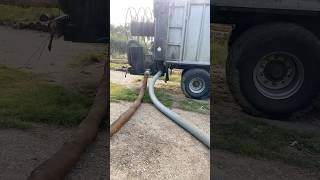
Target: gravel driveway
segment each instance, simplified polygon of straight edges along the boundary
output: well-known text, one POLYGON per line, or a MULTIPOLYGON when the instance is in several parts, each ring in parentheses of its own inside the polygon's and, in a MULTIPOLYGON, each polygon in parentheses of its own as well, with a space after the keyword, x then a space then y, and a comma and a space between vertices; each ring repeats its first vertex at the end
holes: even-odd
MULTIPOLYGON (((202 180, 206 180, 210 178, 210 153, 209 149, 185 131, 163 115, 154 107, 150 104, 143 104, 140 108, 127 124, 116 134, 111 138, 111 156, 110 160, 111 180, 138 179, 167 179, 202 180)), ((210 117, 206 115, 183 111, 175 108, 174 111, 209 134, 210 117)), ((125 101, 120 103, 111 103, 111 124, 123 112, 131 105, 125 101)))

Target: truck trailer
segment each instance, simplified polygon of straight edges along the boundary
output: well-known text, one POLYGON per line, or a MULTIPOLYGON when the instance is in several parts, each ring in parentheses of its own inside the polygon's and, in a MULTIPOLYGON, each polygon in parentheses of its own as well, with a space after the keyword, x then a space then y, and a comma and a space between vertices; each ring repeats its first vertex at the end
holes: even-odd
POLYGON ((153 18, 149 18, 144 14, 150 14, 139 9, 134 17, 141 15, 141 17, 135 18, 128 24, 129 33, 128 50, 128 60, 131 67, 129 72, 132 74, 142 74, 146 69, 150 69, 152 73, 160 70, 167 75, 169 74, 169 69, 182 69, 181 87, 184 94, 188 97, 196 99, 204 99, 209 97, 210 93, 210 4, 210 0, 154 0, 154 9, 152 13, 153 18), (145 48, 143 40, 142 42, 140 37, 145 37, 151 39, 151 48, 145 48))
POLYGON ((56 26, 54 30, 59 32, 54 32, 63 36, 66 41, 80 42, 93 43, 109 43, 109 29, 110 25, 109 14, 109 1, 103 0, 58 0, 59 6, 65 14, 55 19, 56 26))
POLYGON ((320 62, 320 28, 319 24, 320 16, 320 1, 316 0, 271 0, 267 1, 261 0, 211 0, 211 23, 216 24, 223 24, 232 26, 231 34, 228 43, 228 56, 226 64, 226 78, 232 95, 245 111, 253 115, 274 118, 286 118, 294 113, 305 109, 310 106, 319 93, 320 71, 319 72, 320 62))
MULTIPOLYGON (((127 51, 130 67, 129 72, 133 74, 141 75, 149 68, 153 74, 160 70, 165 73, 168 80, 169 78, 169 69, 183 69, 181 81, 181 86, 182 90, 187 97, 198 99, 204 99, 209 97, 210 93, 210 0, 154 0, 154 10, 149 12, 143 11, 139 9, 135 17, 141 15, 142 18, 134 18, 132 22, 129 22, 127 27, 130 35, 128 39, 127 51), (151 40, 152 47, 146 48, 145 43, 138 39, 145 38, 145 37, 151 40)), ((105 43, 109 42, 109 9, 106 9, 109 2, 105 0, 59 0, 60 7, 66 15, 59 17, 54 21, 57 25, 55 27, 59 34, 64 35, 64 39, 68 41, 79 42, 91 42, 95 43, 100 42, 105 43)))

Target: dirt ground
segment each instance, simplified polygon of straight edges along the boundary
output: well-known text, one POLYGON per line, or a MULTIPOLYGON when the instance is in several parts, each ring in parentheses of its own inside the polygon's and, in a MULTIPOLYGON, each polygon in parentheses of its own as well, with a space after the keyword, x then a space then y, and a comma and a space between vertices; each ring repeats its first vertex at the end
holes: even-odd
MULTIPOLYGON (((110 167, 112 180, 139 179, 179 179, 192 180, 197 179, 202 180, 206 180, 210 179, 210 153, 209 149, 161 113, 152 104, 144 103, 126 125, 116 134, 111 139, 111 158, 110 167)), ((166 83, 162 80, 158 80, 155 85, 156 88, 165 88, 167 93, 174 99, 172 109, 186 120, 194 124, 208 134, 210 133, 210 112, 202 113, 189 112, 175 108, 180 100, 186 99, 181 90, 180 81, 176 80, 170 80, 166 83)), ((129 74, 125 77, 125 72, 110 70, 110 81, 115 84, 121 85, 127 88, 134 89, 138 89, 142 83, 136 80, 143 77, 129 74)), ((119 115, 129 107, 131 103, 122 101, 119 103, 111 103, 111 123, 119 117, 119 115)), ((125 60, 111 60, 111 62, 118 63, 126 63, 125 60)), ((201 100, 207 104, 210 100, 201 100)), ((179 73, 179 69, 174 72, 179 73)))
MULTIPOLYGON (((140 108, 127 124, 116 134, 111 139, 111 155, 110 162, 111 180, 138 179, 177 179, 192 180, 197 179, 202 180, 206 180, 210 178, 210 153, 209 149, 162 114, 151 104, 143 104, 140 108)), ((183 111, 178 109, 172 109, 174 111, 187 120, 193 123, 207 133, 209 133, 210 117, 207 115, 183 111)), ((116 120, 118 116, 130 106, 130 103, 124 102, 119 103, 111 103, 111 123, 116 120)))
POLYGON ((94 83, 99 81, 102 74, 103 64, 99 64, 81 67, 82 68, 77 68, 73 67, 73 64, 77 63, 79 58, 80 57, 88 52, 95 51, 98 49, 102 50, 107 47, 101 45, 66 42, 61 38, 53 41, 53 48, 51 52, 46 49, 49 41, 48 40, 49 35, 45 33, 27 30, 18 30, 7 27, 0 26, 0 31, 1 35, 0 40, 1 47, 0 48, 0 63, 9 67, 16 68, 22 67, 22 70, 29 71, 45 76, 47 80, 67 87, 76 87, 82 84, 87 84, 89 81, 94 83), (41 45, 45 46, 42 56, 39 58, 41 50, 41 45))
MULTIPOLYGON (((320 179, 320 173, 313 170, 305 169, 292 166, 276 161, 256 159, 249 157, 241 156, 219 150, 213 149, 214 161, 214 175, 217 180, 231 179, 248 180, 253 180, 257 179, 262 180, 302 180, 306 179, 307 180, 320 179)), ((224 67, 220 66, 215 66, 213 70, 214 74, 214 85, 213 89, 214 93, 214 101, 213 105, 212 118, 213 127, 219 123, 225 123, 238 120, 242 117, 249 117, 249 115, 243 112, 239 105, 235 103, 226 84, 225 73, 224 67)), ((291 117, 290 121, 281 121, 259 118, 250 116, 250 118, 262 121, 271 125, 283 128, 295 130, 300 132, 319 133, 320 131, 320 117, 318 109, 314 109, 305 114, 297 114, 291 117)), ((214 129, 210 130, 214 132, 214 129)))
MULTIPOLYGON (((126 125, 116 134, 111 138, 110 161, 111 180, 139 179, 179 179, 191 180, 195 179, 204 180, 210 179, 210 153, 209 149, 161 113, 152 104, 144 103, 126 125)), ((210 118, 209 114, 202 114, 184 111, 173 107, 173 111, 177 113, 182 117, 191 122, 208 134, 210 133, 210 118)), ((138 88, 141 83, 137 81, 142 76, 128 75, 125 79, 125 73, 117 71, 110 71, 110 78, 111 82, 130 88, 138 88)), ((111 103, 110 112, 111 124, 118 118, 120 114, 130 107, 130 102, 122 101, 118 103, 111 103)), ((174 89, 174 93, 169 94, 181 98, 185 98, 178 85, 174 89)), ((158 81, 156 87, 163 86, 164 81, 158 81)))
MULTIPOLYGON (((61 145, 70 133, 71 129, 55 126, 51 126, 40 124, 34 124, 33 128, 25 130, 5 129, 0 129, 0 179, 13 180, 25 179, 30 172, 34 168, 60 148, 61 145)), ((39 53, 32 57, 28 68, 22 68, 23 70, 37 73, 52 83, 56 83, 69 88, 75 88, 90 83, 97 84, 103 72, 103 64, 98 64, 76 68, 69 65, 76 62, 79 54, 98 49, 102 49, 106 47, 95 45, 79 44, 68 42, 64 42, 62 38, 54 41, 52 52, 44 51, 42 57, 38 59, 39 53)), ((24 30, 17 30, 0 26, 0 64, 15 68, 22 67, 28 60, 31 55, 38 49, 40 44, 48 37, 48 34, 39 32, 24 30)), ((83 155, 81 160, 69 175, 67 179, 106 179, 106 170, 107 166, 106 161, 106 131, 101 131, 95 143, 88 148, 87 152, 83 155)))
POLYGON ((314 171, 308 171, 310 170, 287 165, 279 162, 273 161, 263 160, 259 160, 248 157, 241 156, 226 152, 217 150, 213 150, 214 161, 213 162, 213 170, 214 180, 320 180, 320 174, 314 171))
MULTIPOLYGON (((69 137, 72 129, 62 128, 63 127, 35 124, 32 128, 25 131, 10 129, 4 129, 0 130, 0 171, 1 169, 0 179, 9 180, 17 180, 26 179, 30 172, 42 162, 55 153, 69 137)), ((79 162, 68 176, 66 179, 74 180, 83 179, 92 179, 97 180, 106 179, 106 169, 107 165, 106 160, 106 131, 101 131, 98 135, 97 139, 87 150, 79 162)))

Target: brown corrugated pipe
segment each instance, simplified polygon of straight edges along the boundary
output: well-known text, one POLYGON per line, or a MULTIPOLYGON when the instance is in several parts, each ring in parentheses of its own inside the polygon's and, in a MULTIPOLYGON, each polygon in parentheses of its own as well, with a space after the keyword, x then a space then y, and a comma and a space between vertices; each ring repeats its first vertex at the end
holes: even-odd
POLYGON ((139 95, 132 105, 131 105, 129 109, 122 114, 121 114, 117 120, 113 122, 110 128, 110 137, 112 137, 115 133, 119 131, 122 126, 127 122, 129 121, 129 120, 140 106, 143 100, 147 86, 147 81, 150 73, 148 72, 150 71, 146 71, 144 74, 144 78, 142 82, 141 88, 139 94, 139 95))
POLYGON ((109 105, 108 101, 109 95, 109 88, 107 88, 107 80, 109 83, 108 72, 106 66, 109 62, 106 62, 104 74, 100 82, 97 94, 87 116, 76 129, 72 132, 72 136, 70 140, 64 143, 61 149, 31 172, 31 174, 28 178, 28 180, 63 180, 66 175, 72 170, 72 168, 77 162, 80 158, 82 154, 86 149, 95 139, 102 119, 106 119, 107 115, 107 110, 109 105))

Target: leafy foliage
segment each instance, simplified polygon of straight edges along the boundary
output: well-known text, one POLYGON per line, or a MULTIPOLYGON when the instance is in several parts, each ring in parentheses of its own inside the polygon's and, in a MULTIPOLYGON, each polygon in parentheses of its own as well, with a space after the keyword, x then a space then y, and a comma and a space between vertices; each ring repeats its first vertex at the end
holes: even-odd
POLYGON ((118 26, 110 25, 110 53, 112 57, 116 57, 122 54, 126 54, 126 45, 127 43, 126 30, 124 26, 118 26))

